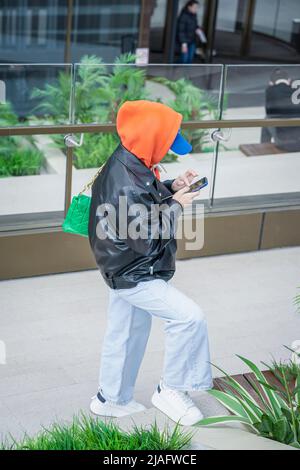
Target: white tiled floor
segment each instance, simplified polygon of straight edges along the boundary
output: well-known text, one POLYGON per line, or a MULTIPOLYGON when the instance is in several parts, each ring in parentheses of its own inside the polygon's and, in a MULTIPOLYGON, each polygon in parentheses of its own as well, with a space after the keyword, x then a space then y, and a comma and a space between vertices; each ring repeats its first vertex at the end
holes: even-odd
MULTIPOLYGON (((7 365, 0 365, 0 435, 11 431, 16 437, 25 431, 36 432, 42 424, 46 425, 55 419, 68 419, 81 409, 87 410, 90 398, 96 390, 100 350, 105 328, 107 299, 105 286, 98 271, 90 271, 5 281, 0 282, 0 340, 5 341, 7 353, 7 365)), ((174 284, 200 304, 205 312, 209 326, 212 362, 232 373, 242 372, 245 368, 234 354, 240 354, 258 362, 270 360, 271 354, 278 358, 286 358, 289 354, 282 346, 300 338, 300 314, 296 313, 292 301, 300 281, 300 248, 288 248, 269 251, 203 258, 178 262, 174 284)), ((152 332, 136 386, 136 398, 149 407, 151 394, 159 377, 163 359, 163 324, 154 319, 152 332)))

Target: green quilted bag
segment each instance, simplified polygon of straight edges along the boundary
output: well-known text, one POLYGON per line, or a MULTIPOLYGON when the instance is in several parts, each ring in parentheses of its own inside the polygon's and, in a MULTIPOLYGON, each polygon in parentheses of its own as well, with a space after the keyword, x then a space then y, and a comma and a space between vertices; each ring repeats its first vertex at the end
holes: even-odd
POLYGON ((84 237, 88 237, 88 231, 89 217, 91 201, 91 197, 87 196, 83 194, 86 190, 90 188, 98 175, 101 171, 104 165, 102 165, 91 181, 88 183, 78 195, 73 197, 62 226, 62 230, 65 232, 74 234, 79 235, 84 237))

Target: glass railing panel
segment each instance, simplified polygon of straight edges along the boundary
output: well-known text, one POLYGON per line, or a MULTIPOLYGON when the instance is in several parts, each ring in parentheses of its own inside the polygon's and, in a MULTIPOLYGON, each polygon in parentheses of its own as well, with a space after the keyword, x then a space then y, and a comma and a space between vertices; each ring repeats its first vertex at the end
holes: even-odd
MULTIPOLYGON (((218 119, 220 115, 220 94, 222 74, 222 66, 216 65, 195 65, 191 66, 175 65, 159 65, 137 66, 133 64, 114 64, 110 65, 87 63, 75 64, 74 76, 75 82, 75 88, 74 123, 96 123, 100 124, 115 123, 118 110, 125 101, 145 99, 165 103, 182 114, 184 123, 214 119, 218 119)), ((162 179, 174 178, 188 169, 193 168, 202 176, 207 176, 209 180, 209 186, 202 191, 201 198, 205 203, 209 202, 215 153, 215 144, 210 140, 211 129, 182 129, 183 135, 190 141, 193 147, 193 151, 189 157, 177 157, 171 154, 167 154, 162 161, 167 172, 162 174, 162 179)), ((85 135, 82 147, 74 149, 73 194, 76 194, 95 173, 98 167, 108 159, 119 143, 118 135, 114 132, 85 135)))
POLYGON ((72 64, 0 64, 0 127, 57 124, 66 124, 70 123, 70 110, 72 75, 72 64))
MULTIPOLYGON (((231 133, 224 129, 224 134, 230 137, 228 141, 220 143, 217 161, 217 167, 213 199, 213 209, 223 208, 225 209, 267 207, 273 207, 300 204, 300 180, 298 176, 300 169, 300 127, 249 127, 233 128, 231 133)), ((279 69, 273 66, 248 66, 227 66, 225 75, 223 113, 223 119, 234 119, 239 120, 277 118, 288 120, 295 118, 300 118, 300 82, 296 83, 300 75, 300 66, 283 66, 279 69)))
POLYGON ((57 125, 65 125, 70 124, 70 110, 72 86, 72 66, 68 64, 0 64, 0 128, 7 128, 27 127, 23 135, 0 136, 0 227, 2 231, 26 228, 51 227, 59 225, 63 219, 65 200, 66 154, 63 135, 54 134, 39 134, 36 130, 31 136, 28 130, 34 126, 57 125))
POLYGON ((66 160, 64 150, 57 145, 62 139, 62 135, 30 135, 11 137, 0 137, 0 231, 8 231, 59 226, 63 220, 65 197, 66 160))
POLYGON ((282 117, 287 118, 300 117, 300 107, 298 102, 300 95, 299 90, 300 69, 300 65, 226 65, 225 76, 223 115, 223 119, 263 119, 266 117, 282 117))

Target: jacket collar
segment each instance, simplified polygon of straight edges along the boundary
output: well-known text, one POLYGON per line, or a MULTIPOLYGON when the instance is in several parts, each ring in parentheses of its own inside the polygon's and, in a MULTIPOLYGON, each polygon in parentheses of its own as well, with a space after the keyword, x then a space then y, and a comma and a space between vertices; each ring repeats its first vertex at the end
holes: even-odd
POLYGON ((142 161, 133 154, 126 149, 121 143, 116 149, 114 157, 116 158, 141 180, 147 186, 151 186, 156 178, 154 174, 150 169, 146 167, 142 161))

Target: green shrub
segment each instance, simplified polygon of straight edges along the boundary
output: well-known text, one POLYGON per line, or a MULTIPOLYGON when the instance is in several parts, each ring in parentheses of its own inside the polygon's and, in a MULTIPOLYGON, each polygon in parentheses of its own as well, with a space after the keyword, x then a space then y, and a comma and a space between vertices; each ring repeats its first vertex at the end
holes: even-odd
POLYGON ((29 120, 41 124, 44 122, 54 124, 65 124, 69 122, 70 118, 70 107, 71 85, 71 75, 67 72, 60 71, 58 75, 57 82, 52 84, 47 83, 44 88, 45 89, 34 88, 31 93, 31 99, 36 99, 40 102, 32 109, 32 113, 41 112, 45 115, 42 120, 39 116, 38 120, 35 115, 29 116, 29 120))
POLYGON ((18 120, 17 116, 14 112, 13 110, 10 102, 6 102, 4 103, 0 103, 0 127, 4 127, 13 126, 18 124, 18 120))
MULTIPOLYGON (((158 77, 153 80, 168 87, 171 92, 175 95, 174 99, 169 100, 167 104, 176 111, 183 115, 183 121, 200 121, 208 118, 217 119, 218 117, 218 103, 206 92, 197 87, 189 80, 183 78, 175 81, 172 81, 162 77, 158 77)), ((186 137, 193 147, 193 152, 203 152, 206 145, 210 143, 210 132, 205 129, 190 130, 186 129, 182 131, 182 135, 186 137)))
POLYGON ((107 158, 111 155, 117 146, 119 142, 119 137, 115 134, 85 134, 84 139, 84 145, 80 147, 74 149, 74 163, 75 167, 79 169, 86 168, 94 168, 99 167, 106 162, 107 158))
MULTIPOLYGON (((34 147, 32 137, 10 136, 0 138, 0 177, 34 175, 39 173, 43 160, 43 155, 39 150, 34 147)), ((10 103, 0 103, 0 127, 15 126, 18 124, 18 120, 17 116, 14 112, 10 103)))
POLYGON ((233 416, 223 416, 207 418, 200 421, 198 425, 208 425, 233 421, 237 421, 249 426, 253 430, 261 436, 287 444, 300 449, 300 370, 298 370, 297 376, 295 381, 289 381, 284 367, 280 366, 275 370, 267 366, 272 371, 277 381, 273 383, 268 382, 263 374, 255 364, 244 357, 238 356, 250 369, 253 373, 257 382, 249 379, 249 384, 256 394, 257 398, 256 400, 243 386, 221 369, 216 368, 226 375, 222 382, 226 391, 210 390, 208 393, 213 396, 231 412, 233 416))
POLYGON ((2 153, 2 149, 0 146, 0 177, 9 176, 15 176, 34 175, 39 174, 42 163, 44 158, 42 153, 38 150, 33 148, 11 148, 11 151, 2 153))
MULTIPOLYGON (((75 81, 74 123, 108 123, 115 122, 118 110, 125 101, 150 99, 145 86, 147 78, 145 68, 132 66, 136 57, 131 54, 124 54, 115 60, 114 64, 108 68, 99 58, 94 55, 83 57, 76 68, 75 81)), ((167 104, 183 115, 184 121, 191 120, 200 120, 210 118, 217 118, 218 108, 218 103, 205 92, 194 85, 191 81, 184 79, 173 81, 161 77, 150 79, 168 87, 176 97, 167 104)), ((43 90, 35 89, 32 94, 32 98, 38 98, 42 101, 36 106, 35 110, 43 111, 48 122, 52 120, 54 123, 62 121, 68 122, 70 117, 69 111, 70 93, 70 75, 61 71, 56 84, 47 84, 43 90)), ((102 135, 98 136, 85 134, 84 142, 82 147, 74 150, 74 163, 77 169, 84 168, 97 167, 108 159, 118 142, 118 136, 102 135)), ((183 135, 192 143, 194 152, 206 151, 209 149, 210 135, 208 130, 184 130, 183 135)), ((178 156, 168 153, 162 162, 166 163, 176 161, 178 156)), ((54 140, 59 148, 64 149, 63 139, 55 136, 54 140)))
MULTIPOLYGON (((147 99, 147 94, 145 88, 146 73, 142 68, 131 67, 135 60, 135 56, 131 54, 122 54, 115 62, 110 71, 96 55, 84 55, 75 70, 74 95, 74 119, 76 123, 107 122, 115 122, 117 112, 119 108, 125 101, 130 100, 147 99)), ((71 82, 69 73, 60 71, 56 84, 46 84, 43 89, 35 88, 31 94, 31 98, 40 100, 39 104, 35 106, 34 111, 42 111, 46 120, 53 123, 64 122, 69 122, 70 117, 70 100, 71 82)))
POLYGON ((21 443, 14 440, 10 444, 8 439, 2 443, 2 450, 179 450, 185 447, 190 443, 192 434, 181 431, 177 425, 172 432, 167 428, 161 432, 155 423, 150 428, 134 427, 131 432, 122 431, 118 426, 111 422, 105 422, 82 415, 79 417, 74 417, 72 424, 53 424, 50 429, 46 429, 41 432, 35 437, 25 436, 21 443))

